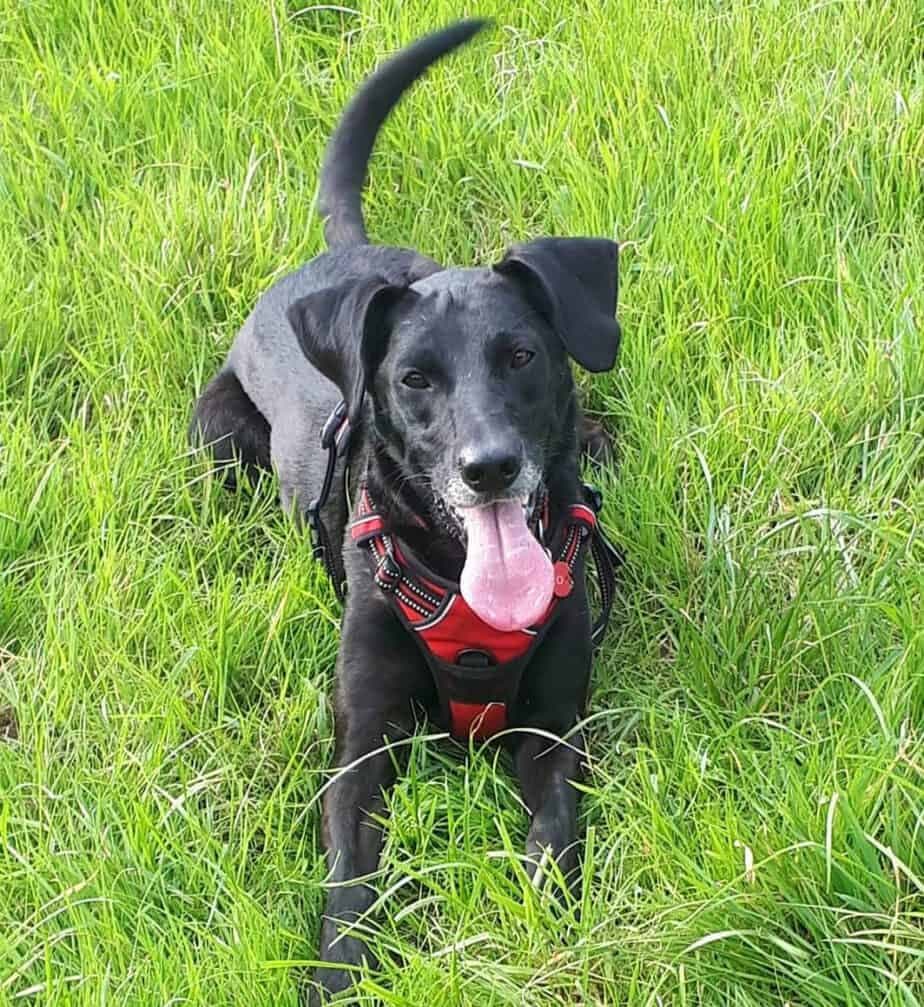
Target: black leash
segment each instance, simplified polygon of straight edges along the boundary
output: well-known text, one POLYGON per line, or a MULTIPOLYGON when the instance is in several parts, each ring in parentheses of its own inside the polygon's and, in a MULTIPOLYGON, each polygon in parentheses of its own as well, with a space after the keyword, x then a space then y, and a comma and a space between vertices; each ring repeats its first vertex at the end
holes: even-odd
POLYGON ((623 555, 608 538, 603 530, 600 519, 603 503, 603 494, 598 488, 585 483, 583 487, 588 505, 594 510, 597 520, 590 542, 591 555, 596 569, 601 605, 601 612, 592 627, 591 640, 595 650, 599 647, 606 632, 615 598, 617 573, 623 562, 623 555))
POLYGON ((345 602, 346 576, 340 543, 333 543, 321 516, 321 511, 328 501, 332 489, 336 466, 338 459, 349 455, 351 435, 346 402, 341 400, 323 425, 320 441, 321 447, 328 452, 326 469, 320 493, 308 506, 306 514, 311 536, 313 557, 322 563, 331 581, 336 597, 341 604, 345 602))
MULTIPOLYGON (((330 497, 338 459, 349 457, 351 434, 346 403, 342 400, 328 418, 322 429, 320 441, 322 449, 328 452, 326 469, 320 493, 308 506, 306 514, 311 536, 313 557, 322 563, 330 579, 339 603, 344 604, 346 592, 346 576, 342 556, 341 543, 333 543, 321 516, 321 511, 330 497)), ((594 487, 584 483, 585 496, 597 519, 590 543, 591 555, 596 569, 602 611, 592 626, 591 638, 595 649, 601 643, 609 621, 616 592, 616 574, 623 561, 622 554, 605 534, 599 518, 603 503, 602 493, 594 487)))

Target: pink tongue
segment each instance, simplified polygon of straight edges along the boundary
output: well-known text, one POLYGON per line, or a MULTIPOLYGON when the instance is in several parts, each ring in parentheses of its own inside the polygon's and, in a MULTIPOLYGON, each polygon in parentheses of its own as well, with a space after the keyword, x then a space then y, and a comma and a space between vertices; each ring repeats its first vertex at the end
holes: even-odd
POLYGON ((527 628, 540 621, 553 596, 554 576, 551 560, 527 526, 522 505, 516 501, 504 501, 486 507, 465 509, 462 513, 467 535, 467 554, 460 580, 461 596, 480 619, 497 630, 508 631, 527 628))

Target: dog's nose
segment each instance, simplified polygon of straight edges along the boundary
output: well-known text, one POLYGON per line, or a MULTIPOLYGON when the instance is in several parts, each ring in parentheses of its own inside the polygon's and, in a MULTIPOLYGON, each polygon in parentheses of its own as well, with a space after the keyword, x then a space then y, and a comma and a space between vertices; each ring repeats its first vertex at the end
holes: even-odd
POLYGON ((522 453, 509 445, 486 446, 463 450, 460 459, 460 469, 463 480, 472 489, 481 493, 496 493, 508 489, 519 475, 522 465, 522 453))

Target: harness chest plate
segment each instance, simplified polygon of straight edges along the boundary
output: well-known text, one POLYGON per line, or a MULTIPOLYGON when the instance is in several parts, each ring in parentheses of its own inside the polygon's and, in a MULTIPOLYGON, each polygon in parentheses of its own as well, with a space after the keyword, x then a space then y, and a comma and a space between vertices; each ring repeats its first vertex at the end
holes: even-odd
POLYGON ((523 670, 557 616, 559 603, 573 589, 573 570, 579 556, 596 527, 596 516, 589 506, 580 503, 570 507, 555 542, 555 592, 541 621, 525 630, 500 631, 485 623, 467 604, 457 585, 438 577, 424 567, 402 542, 388 532, 384 521, 364 488, 361 493, 357 517, 349 527, 352 539, 369 557, 375 583, 388 596, 391 606, 419 646, 433 676, 442 708, 454 737, 484 739, 503 731, 508 723, 508 710, 516 698, 523 670))

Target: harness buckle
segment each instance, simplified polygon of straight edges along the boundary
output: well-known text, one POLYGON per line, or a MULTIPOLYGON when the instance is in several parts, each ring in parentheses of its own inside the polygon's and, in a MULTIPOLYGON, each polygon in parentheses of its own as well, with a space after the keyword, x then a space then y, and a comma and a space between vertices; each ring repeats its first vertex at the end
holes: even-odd
POLYGON ((320 500, 316 498, 311 501, 306 510, 305 515, 309 529, 312 552, 313 558, 318 561, 324 561, 326 557, 320 529, 320 500))

